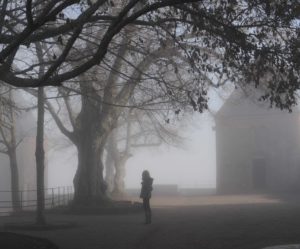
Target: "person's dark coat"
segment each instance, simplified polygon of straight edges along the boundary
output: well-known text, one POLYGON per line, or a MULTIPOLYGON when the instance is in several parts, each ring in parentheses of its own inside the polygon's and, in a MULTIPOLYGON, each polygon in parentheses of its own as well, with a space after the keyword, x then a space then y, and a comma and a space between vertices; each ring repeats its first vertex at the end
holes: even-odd
POLYGON ((153 183, 153 178, 150 177, 148 178, 143 179, 142 184, 141 182, 142 186, 140 196, 140 198, 145 199, 150 199, 151 197, 151 193, 153 189, 152 185, 153 183))

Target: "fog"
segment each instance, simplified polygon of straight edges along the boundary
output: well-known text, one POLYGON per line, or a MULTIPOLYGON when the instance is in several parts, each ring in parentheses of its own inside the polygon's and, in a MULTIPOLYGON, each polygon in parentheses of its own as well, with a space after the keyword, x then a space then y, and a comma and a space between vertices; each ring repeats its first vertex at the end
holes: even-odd
MULTIPOLYGON (((183 138, 178 146, 164 144, 154 147, 144 147, 130 150, 131 156, 126 164, 125 189, 139 189, 141 185, 141 174, 144 170, 148 170, 154 179, 154 184, 170 184, 175 185, 179 188, 208 189, 216 188, 216 167, 219 171, 217 193, 236 193, 255 192, 264 189, 271 191, 294 191, 300 189, 299 146, 300 129, 298 129, 299 113, 297 108, 291 113, 270 108, 267 104, 257 103, 254 97, 246 98, 243 91, 232 91, 227 89, 221 98, 216 92, 210 91, 210 113, 201 114, 196 112, 192 114, 185 114, 179 121, 172 120, 172 124, 165 124, 166 126, 170 125, 178 131, 178 135, 183 138), (220 153, 216 155, 217 146, 220 153), (225 99, 227 104, 222 105, 225 99)), ((62 135, 56 131, 57 140, 50 142, 47 158, 48 164, 48 187, 73 186, 73 179, 77 166, 77 150, 62 140, 62 135)))
POLYGON ((193 188, 210 188, 215 187, 215 135, 213 129, 213 123, 211 119, 206 116, 201 117, 198 113, 197 117, 193 119, 193 124, 186 128, 185 135, 185 140, 183 148, 178 148, 162 146, 160 148, 146 149, 137 151, 136 155, 129 160, 127 166, 126 184, 128 188, 140 187, 140 175, 143 169, 149 170, 155 180, 155 184, 176 184, 182 188, 190 187, 193 188))
MULTIPOLYGON (((144 169, 149 170, 154 180, 154 184, 177 184, 179 188, 214 188, 216 183, 215 170, 216 172, 215 155, 215 133, 213 129, 214 123, 212 117, 208 114, 203 114, 195 113, 187 125, 181 125, 181 135, 184 139, 180 147, 176 147, 169 145, 162 145, 158 147, 149 147, 137 149, 132 152, 133 156, 127 161, 126 168, 126 176, 125 180, 126 188, 140 188, 141 174, 144 169)), ((63 146, 55 146, 48 151, 48 164, 47 168, 48 174, 48 186, 51 187, 72 185, 73 178, 77 165, 77 161, 76 148, 69 146, 63 149, 63 146)))

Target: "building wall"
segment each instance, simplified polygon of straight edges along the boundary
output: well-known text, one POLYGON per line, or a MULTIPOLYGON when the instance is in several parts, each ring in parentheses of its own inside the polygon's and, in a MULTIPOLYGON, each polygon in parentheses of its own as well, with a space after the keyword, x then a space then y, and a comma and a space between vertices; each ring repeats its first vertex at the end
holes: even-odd
POLYGON ((276 111, 264 112, 264 114, 249 115, 241 110, 240 115, 224 116, 219 115, 216 122, 217 168, 217 189, 219 193, 253 192, 262 190, 281 191, 298 190, 300 179, 300 158, 298 155, 300 151, 300 125, 299 115, 294 113, 292 114, 276 111), (265 187, 257 188, 258 185, 254 178, 254 171, 261 170, 263 163, 265 166, 265 187))

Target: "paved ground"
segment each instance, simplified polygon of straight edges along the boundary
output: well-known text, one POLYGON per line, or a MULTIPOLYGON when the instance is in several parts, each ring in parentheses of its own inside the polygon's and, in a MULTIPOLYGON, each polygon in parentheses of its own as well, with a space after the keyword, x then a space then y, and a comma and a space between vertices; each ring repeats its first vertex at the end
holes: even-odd
MULTIPOLYGON (((279 244, 300 244, 300 202, 298 197, 290 196, 282 198, 258 195, 250 195, 246 196, 204 196, 195 198, 189 197, 173 198, 153 198, 153 225, 143 225, 143 213, 113 216, 89 215, 48 215, 48 221, 74 221, 79 225, 75 228, 51 231, 22 231, 21 233, 50 239, 62 249, 195 249, 256 249, 279 244)), ((29 220, 33 217, 0 217, 0 227, 6 222, 29 220)))

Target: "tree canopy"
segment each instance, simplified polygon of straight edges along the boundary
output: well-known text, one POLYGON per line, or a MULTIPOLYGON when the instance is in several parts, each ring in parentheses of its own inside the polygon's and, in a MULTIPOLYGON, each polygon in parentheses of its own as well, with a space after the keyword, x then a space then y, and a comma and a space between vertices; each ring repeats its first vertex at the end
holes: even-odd
MULTIPOLYGON (((180 50, 185 59, 190 65, 189 73, 196 75, 205 75, 205 79, 200 76, 201 81, 209 79, 217 86, 222 78, 238 84, 252 83, 262 86, 265 91, 263 98, 282 108, 287 108, 296 103, 295 92, 299 89, 300 43, 300 30, 299 26, 300 12, 300 1, 279 1, 259 0, 252 1, 236 0, 188 0, 182 1, 172 0, 150 1, 131 0, 125 1, 85 0, 40 0, 14 1, 1 0, 0 33, 0 45, 2 49, 0 53, 0 80, 14 86, 20 87, 57 86, 86 72, 96 65, 101 65, 106 56, 108 51, 118 40, 121 32, 127 32, 131 29, 137 30, 134 34, 137 43, 141 44, 145 42, 138 34, 138 30, 146 27, 150 28, 157 33, 157 46, 166 47, 166 42, 173 42, 173 46, 180 50), (42 76, 38 74, 39 64, 35 47, 37 43, 46 44, 51 57, 44 62, 45 72, 42 76), (75 62, 76 66, 69 66, 75 62)), ((201 99, 197 98, 190 103, 196 106, 201 99)), ((205 95, 204 91, 196 94, 205 95)))

